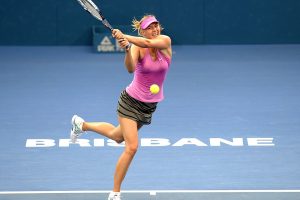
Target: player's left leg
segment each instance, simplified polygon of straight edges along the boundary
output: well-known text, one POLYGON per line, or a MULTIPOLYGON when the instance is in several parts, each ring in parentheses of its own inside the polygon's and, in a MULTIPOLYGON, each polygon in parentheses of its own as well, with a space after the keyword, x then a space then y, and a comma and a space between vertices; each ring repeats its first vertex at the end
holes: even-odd
POLYGON ((120 117, 119 116, 119 120, 121 131, 122 131, 125 142, 125 147, 124 151, 119 158, 119 159, 116 166, 114 178, 114 187, 113 191, 115 192, 119 192, 121 188, 122 181, 123 181, 131 162, 134 156, 138 149, 138 128, 141 128, 139 127, 137 122, 131 119, 120 117))

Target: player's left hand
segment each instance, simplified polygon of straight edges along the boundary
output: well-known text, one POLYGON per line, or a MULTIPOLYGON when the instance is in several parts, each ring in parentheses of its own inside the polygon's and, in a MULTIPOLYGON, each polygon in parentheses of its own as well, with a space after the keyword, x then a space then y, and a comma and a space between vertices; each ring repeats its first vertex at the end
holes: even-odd
POLYGON ((112 34, 112 36, 118 40, 122 38, 124 38, 124 34, 118 29, 113 29, 112 34))

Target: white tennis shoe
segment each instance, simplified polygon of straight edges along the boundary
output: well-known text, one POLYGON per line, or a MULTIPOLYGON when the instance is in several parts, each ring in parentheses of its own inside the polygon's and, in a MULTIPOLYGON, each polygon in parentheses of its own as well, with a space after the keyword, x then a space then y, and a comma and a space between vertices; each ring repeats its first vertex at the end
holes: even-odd
POLYGON ((70 134, 70 138, 72 143, 76 143, 77 139, 85 132, 82 129, 82 127, 84 120, 80 117, 76 115, 75 114, 72 118, 71 122, 72 126, 72 128, 70 134))
POLYGON ((120 192, 110 192, 108 199, 109 200, 121 200, 121 197, 120 192))

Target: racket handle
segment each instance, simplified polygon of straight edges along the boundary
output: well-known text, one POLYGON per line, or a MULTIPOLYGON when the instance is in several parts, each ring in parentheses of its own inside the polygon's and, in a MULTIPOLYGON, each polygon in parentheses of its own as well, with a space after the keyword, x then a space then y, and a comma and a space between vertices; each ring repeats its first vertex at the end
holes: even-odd
POLYGON ((132 44, 130 43, 125 47, 126 51, 129 51, 131 47, 132 44))
POLYGON ((107 27, 110 31, 113 31, 113 28, 107 20, 103 17, 102 22, 106 28, 107 27))

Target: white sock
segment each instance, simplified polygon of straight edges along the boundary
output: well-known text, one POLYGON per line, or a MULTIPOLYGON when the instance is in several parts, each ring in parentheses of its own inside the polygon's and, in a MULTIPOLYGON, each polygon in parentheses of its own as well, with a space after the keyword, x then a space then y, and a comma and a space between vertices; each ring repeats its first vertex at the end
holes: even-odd
POLYGON ((119 192, 110 192, 109 196, 111 197, 118 196, 119 197, 121 193, 119 192))

